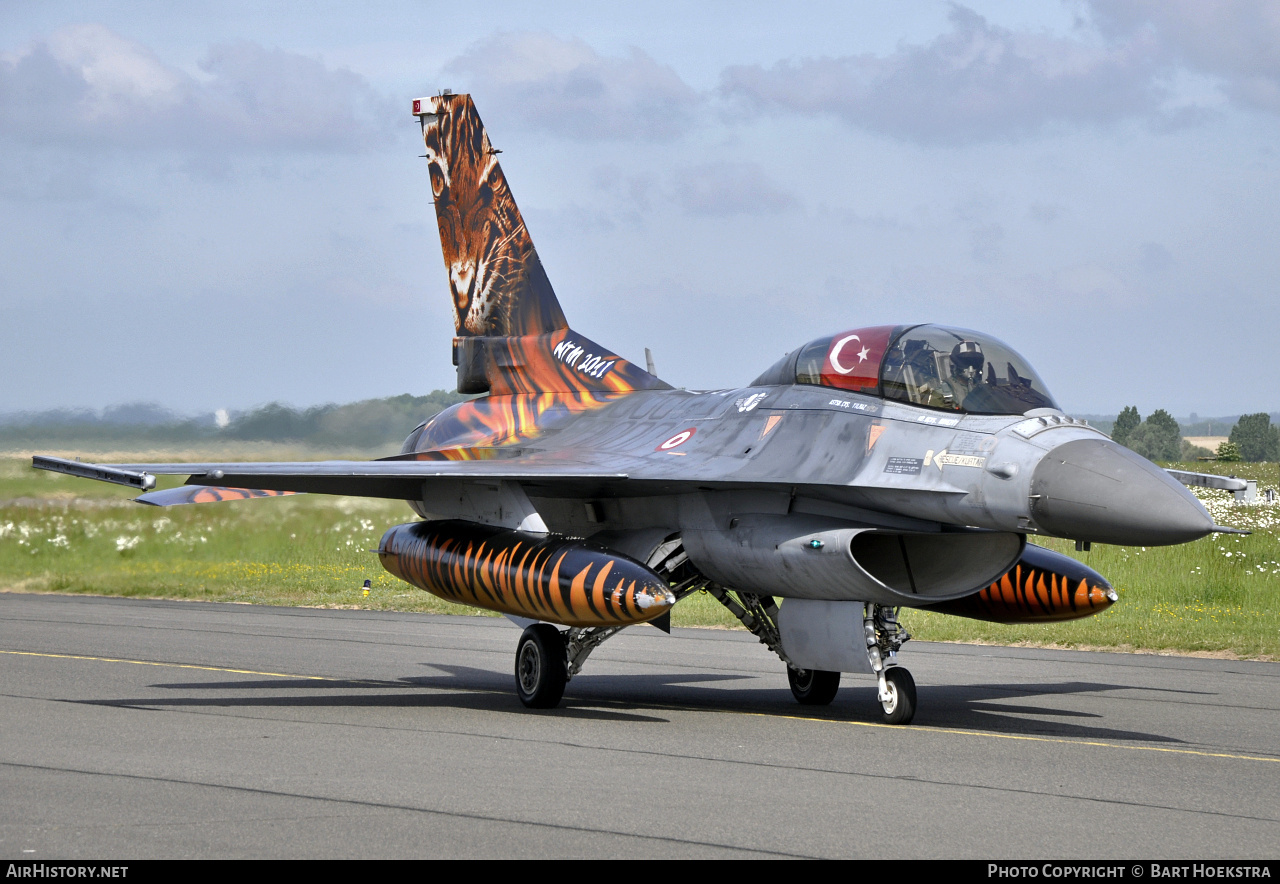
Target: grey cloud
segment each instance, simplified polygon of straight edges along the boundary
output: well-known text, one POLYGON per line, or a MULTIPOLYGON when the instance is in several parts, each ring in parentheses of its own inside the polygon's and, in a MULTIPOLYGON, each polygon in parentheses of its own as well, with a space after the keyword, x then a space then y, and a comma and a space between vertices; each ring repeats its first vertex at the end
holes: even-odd
POLYGON ((0 64, 0 135, 30 143, 60 143, 74 146, 115 145, 137 148, 224 149, 298 149, 324 151, 356 151, 387 137, 395 110, 355 72, 328 69, 320 60, 250 43, 213 47, 199 66, 207 76, 201 80, 162 62, 150 50, 97 24, 62 29, 0 64))
POLYGON ((981 263, 993 263, 999 259, 1004 238, 1004 230, 1001 225, 993 223, 972 231, 970 238, 970 255, 977 261, 981 263))
POLYGON ((687 213, 698 215, 735 215, 780 212, 797 206, 795 198, 777 188, 770 180, 761 166, 751 163, 718 163, 676 170, 671 181, 674 201, 687 213))
POLYGON ((1143 270, 1150 274, 1157 275, 1167 272, 1177 263, 1171 252, 1161 244, 1153 242, 1146 242, 1141 245, 1139 263, 1143 270))
POLYGON ((509 118, 515 117, 531 128, 544 129, 583 139, 627 139, 660 140, 678 136, 692 124, 694 112, 703 99, 672 70, 634 47, 625 57, 603 57, 580 39, 565 40, 543 33, 497 34, 450 62, 445 71, 463 75, 467 89, 485 94, 484 105, 509 118))
POLYGON ((320 60, 247 42, 213 48, 199 66, 212 77, 203 90, 200 106, 218 132, 233 143, 269 147, 308 147, 325 150, 360 148, 387 137, 392 124, 400 122, 399 108, 377 94, 363 78, 348 70, 330 70, 320 60))
POLYGON ((1065 211, 1064 206, 1039 203, 1034 203, 1027 209, 1027 217, 1042 224, 1051 224, 1061 218, 1065 211))
POLYGON ((950 14, 950 30, 924 46, 901 45, 891 56, 862 55, 784 62, 767 69, 758 65, 729 67, 722 73, 720 94, 752 111, 793 111, 808 114, 833 114, 857 126, 896 137, 929 143, 970 142, 1026 136, 1053 122, 1105 122, 1155 112, 1163 93, 1154 83, 1155 59, 1147 41, 1137 38, 1112 47, 1100 47, 1081 41, 996 27, 973 11, 955 5, 950 14))
POLYGON ((588 174, 592 188, 604 199, 590 208, 575 207, 565 215, 564 221, 584 229, 613 229, 620 224, 631 226, 643 225, 646 215, 669 206, 685 214, 699 216, 733 216, 783 212, 798 207, 796 198, 782 190, 771 180, 764 167, 755 163, 722 162, 674 168, 660 178, 645 174, 626 174, 614 166, 597 167, 588 174))
POLYGON ((654 179, 646 175, 636 174, 625 174, 618 166, 598 166, 590 173, 590 180, 594 189, 605 195, 613 205, 633 213, 645 213, 651 210, 654 196, 654 179))
POLYGON ((1280 112, 1280 5, 1271 0, 1087 0, 1092 17, 1101 31, 1116 40, 1155 39, 1168 60, 1223 79, 1223 91, 1236 102, 1272 112, 1280 112))

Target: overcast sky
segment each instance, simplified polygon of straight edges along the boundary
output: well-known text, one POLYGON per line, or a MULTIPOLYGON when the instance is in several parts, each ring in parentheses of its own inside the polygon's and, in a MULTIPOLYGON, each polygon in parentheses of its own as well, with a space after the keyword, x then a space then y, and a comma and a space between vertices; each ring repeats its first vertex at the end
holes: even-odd
POLYGON ((132 2, 5 4, 0 31, 0 412, 152 400, 185 413, 282 401, 299 406, 453 387, 451 311, 412 99, 446 88, 472 93, 566 314, 575 329, 640 364, 647 345, 664 380, 693 389, 744 385, 786 351, 823 334, 870 325, 930 321, 984 330, 1006 341, 1033 363, 1067 412, 1115 412, 1125 405, 1213 415, 1280 410, 1280 4, 1270 0, 1111 0, 758 4, 636 3, 617 10, 593 3, 168 4, 132 2))

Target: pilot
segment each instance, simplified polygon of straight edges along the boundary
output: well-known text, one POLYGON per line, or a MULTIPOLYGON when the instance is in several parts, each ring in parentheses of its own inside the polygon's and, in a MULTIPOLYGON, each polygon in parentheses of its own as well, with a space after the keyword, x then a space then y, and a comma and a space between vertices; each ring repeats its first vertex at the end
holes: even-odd
POLYGON ((986 360, 978 342, 965 340, 954 345, 950 357, 950 374, 944 383, 943 396, 949 400, 948 405, 957 409, 962 409, 965 400, 981 382, 981 373, 986 360))

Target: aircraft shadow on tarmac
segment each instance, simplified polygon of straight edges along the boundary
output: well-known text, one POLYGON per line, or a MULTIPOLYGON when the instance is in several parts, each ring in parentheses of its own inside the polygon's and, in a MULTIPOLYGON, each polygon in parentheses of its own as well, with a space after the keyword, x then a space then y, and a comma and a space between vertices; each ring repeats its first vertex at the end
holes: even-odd
MULTIPOLYGON (((915 719, 914 725, 955 729, 971 729, 1005 734, 1078 739, 1107 739, 1167 743, 1184 742, 1167 736, 1085 724, 1085 720, 1103 719, 1100 713, 1001 700, 1023 701, 1036 696, 1088 695, 1114 691, 1147 690, 1130 685, 1082 682, 1023 683, 999 684, 918 686, 919 695, 929 701, 915 719)), ((642 680, 631 676, 588 676, 572 683, 565 702, 639 703, 767 714, 781 714, 835 722, 880 723, 874 685, 870 679, 850 680, 843 685, 835 701, 827 707, 797 706, 788 689, 764 688, 735 688, 731 693, 711 685, 661 683, 649 676, 642 680)), ((713 676, 681 679, 700 682, 716 680, 713 676)))
POLYGON ((1117 691, 1147 691, 1151 689, 1131 685, 1087 682, 1049 682, 1041 684, 1007 684, 993 683, 958 686, 919 687, 920 694, 929 696, 928 717, 917 717, 916 724, 937 724, 955 728, 968 728, 1019 735, 1071 738, 1133 740, 1164 743, 1183 743, 1179 739, 1162 735, 1088 725, 1084 721, 1104 719, 1103 713, 1060 707, 1032 705, 1022 701, 1032 697, 1098 694, 1117 691), (1000 702, 1014 699, 1021 702, 1000 702))
MULTIPOLYGON (((75 701, 87 704, 140 709, 182 708, 417 707, 529 714, 511 695, 509 675, 486 669, 430 664, 442 674, 385 680, 289 678, 168 683, 151 685, 160 690, 186 692, 186 696, 125 698, 75 701), (223 691, 234 695, 214 697, 199 695, 209 691, 223 691)), ((562 706, 540 714, 587 720, 668 723, 671 708, 791 716, 834 722, 864 723, 878 720, 873 684, 849 684, 829 707, 799 707, 785 688, 736 686, 729 690, 710 683, 751 680, 753 676, 721 673, 655 673, 642 678, 628 675, 583 675, 573 681, 562 706)), ((1184 742, 1168 736, 1101 726, 1102 713, 1025 703, 1031 697, 1099 694, 1112 691, 1147 690, 1129 685, 1086 682, 920 686, 920 694, 928 697, 927 713, 916 720, 916 726, 979 730, 1002 734, 1077 739, 1105 739, 1165 743, 1184 742)))

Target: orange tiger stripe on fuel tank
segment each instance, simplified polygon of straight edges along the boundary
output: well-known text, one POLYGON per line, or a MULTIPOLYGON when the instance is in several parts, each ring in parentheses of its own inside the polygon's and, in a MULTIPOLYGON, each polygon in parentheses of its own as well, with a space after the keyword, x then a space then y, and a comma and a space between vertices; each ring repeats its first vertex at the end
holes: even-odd
POLYGON ((930 610, 970 618, 1002 623, 1052 622, 1084 618, 1103 611, 1119 599, 1111 585, 1099 574, 1073 558, 1028 543, 1022 558, 1003 577, 969 596, 931 606, 930 610))
POLYGON ((378 553, 385 568, 395 576, 441 597, 511 614, 575 626, 622 625, 649 621, 669 610, 676 600, 661 578, 643 564, 587 541, 536 535, 458 521, 412 523, 393 527, 384 536, 378 553))

